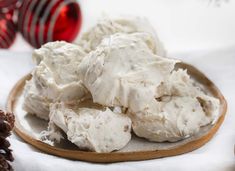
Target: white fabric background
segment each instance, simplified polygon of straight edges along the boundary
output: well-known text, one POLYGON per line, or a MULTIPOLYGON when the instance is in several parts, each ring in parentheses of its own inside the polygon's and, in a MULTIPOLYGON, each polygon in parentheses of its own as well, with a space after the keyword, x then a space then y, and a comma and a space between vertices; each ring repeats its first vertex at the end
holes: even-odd
MULTIPOLYGON (((168 0, 108 0, 101 0, 97 1, 87 0, 81 2, 83 11, 84 21, 82 31, 86 30, 89 26, 93 25, 103 12, 111 15, 124 14, 133 14, 141 16, 146 16, 153 24, 157 28, 159 36, 163 42, 170 57, 176 57, 194 65, 204 72, 221 90, 228 102, 228 111, 224 123, 212 140, 204 146, 197 150, 180 156, 152 160, 133 162, 124 162, 109 164, 97 164, 85 162, 68 160, 44 154, 27 144, 15 135, 12 135, 10 139, 14 153, 15 161, 12 163, 16 171, 63 171, 67 170, 72 171, 80 170, 84 171, 97 170, 103 171, 108 170, 123 170, 127 171, 138 170, 157 170, 162 171, 175 170, 196 171, 200 170, 213 171, 231 171, 235 170, 234 154, 235 132, 235 107, 234 103, 235 97, 235 23, 234 19, 235 13, 235 2, 231 0, 227 3, 222 4, 219 8, 212 5, 208 5, 209 0, 182 0, 178 1, 168 0)), ((7 96, 10 90, 17 80, 30 71, 34 66, 31 60, 31 55, 32 48, 23 42, 23 39, 19 36, 10 51, 0 50, 0 108, 4 108, 6 103, 7 96)))

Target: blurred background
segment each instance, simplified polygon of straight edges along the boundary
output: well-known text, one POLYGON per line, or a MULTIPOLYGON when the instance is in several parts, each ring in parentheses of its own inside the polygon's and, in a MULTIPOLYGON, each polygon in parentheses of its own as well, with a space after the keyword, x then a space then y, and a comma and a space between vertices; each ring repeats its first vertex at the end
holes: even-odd
MULTIPOLYGON (((79 0, 78 3, 80 7, 82 20, 81 30, 76 37, 75 41, 81 34, 79 33, 86 31, 90 27, 96 23, 98 19, 105 15, 109 16, 128 15, 145 16, 156 29, 159 37, 169 54, 173 54, 176 52, 190 52, 193 50, 221 49, 235 46, 235 24, 234 20, 235 12, 235 1, 229 0, 150 0, 95 0, 79 0)), ((12 45, 9 50, 18 51, 29 51, 33 49, 30 45, 23 40, 21 35, 17 34, 16 40, 12 45)))

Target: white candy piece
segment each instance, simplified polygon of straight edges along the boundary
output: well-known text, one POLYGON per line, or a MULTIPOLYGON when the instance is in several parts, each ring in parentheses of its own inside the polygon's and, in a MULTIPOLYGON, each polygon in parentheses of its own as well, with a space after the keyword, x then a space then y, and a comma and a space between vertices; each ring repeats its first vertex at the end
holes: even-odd
POLYGON ((86 90, 78 76, 77 70, 78 66, 85 55, 85 52, 76 45, 60 41, 45 44, 39 49, 35 50, 33 54, 33 58, 37 65, 34 70, 32 74, 32 78, 30 82, 25 86, 24 95, 25 99, 24 104, 24 110, 41 118, 48 120, 49 110, 49 106, 51 102, 60 101, 64 101, 72 103, 82 99, 89 95, 88 91, 86 90))
POLYGON ((151 48, 153 52, 161 56, 165 56, 165 52, 161 43, 158 38, 155 30, 151 25, 146 18, 141 17, 137 17, 127 16, 125 17, 119 17, 111 19, 106 17, 107 18, 102 18, 97 24, 88 31, 84 33, 78 41, 77 43, 87 52, 89 52, 95 50, 97 46, 101 43, 103 39, 108 37, 113 34, 118 33, 127 33, 127 34, 131 33, 142 32, 150 34, 153 39, 152 46, 151 48))
POLYGON ((32 79, 31 80, 27 82, 24 88, 24 96, 23 109, 28 112, 28 113, 33 114, 42 119, 48 120, 50 118, 48 117, 49 111, 49 106, 51 102, 50 100, 42 96, 41 95, 36 88, 34 83, 32 79))
POLYGON ((156 88, 155 97, 157 98, 163 96, 189 96, 194 97, 200 94, 204 94, 200 89, 200 88, 193 84, 195 84, 195 83, 190 77, 187 73, 187 70, 179 69, 176 71, 172 71, 172 72, 169 76, 165 77, 164 81, 156 88))
MULTIPOLYGON (((131 139, 131 120, 125 115, 117 113, 112 112, 109 108, 101 109, 90 108, 84 107, 73 107, 66 105, 62 103, 56 103, 51 105, 50 110, 50 125, 53 123, 58 127, 62 129, 67 135, 68 140, 77 145, 80 149, 84 149, 92 151, 101 152, 109 152, 123 148, 131 139)), ((49 132, 52 133, 50 129, 49 127, 49 132)), ((90 104, 89 107, 93 107, 90 104)))
POLYGON ((41 94, 45 97, 54 101, 72 101, 82 99, 88 93, 78 76, 77 68, 83 58, 84 58, 85 54, 82 49, 81 49, 76 45, 68 43, 61 41, 62 42, 57 41, 57 42, 48 43, 44 45, 39 49, 34 51, 33 57, 39 64, 35 68, 32 74, 33 76, 36 87, 41 94))
POLYGON ((173 71, 173 73, 158 87, 156 95, 157 97, 155 102, 153 105, 149 105, 149 108, 144 111, 136 113, 130 113, 129 115, 132 120, 132 128, 136 135, 143 137, 151 141, 163 142, 164 141, 169 141, 174 142, 186 138, 195 134, 199 131, 201 127, 209 124, 213 124, 217 119, 219 115, 219 107, 220 103, 218 99, 207 95, 199 89, 201 88, 195 86, 187 73, 181 69, 177 71, 173 71))
POLYGON ((188 137, 193 135, 199 131, 200 127, 204 126, 211 123, 214 118, 206 114, 203 110, 200 103, 196 98, 188 97, 180 97, 174 96, 176 97, 169 97, 169 101, 164 102, 160 102, 156 105, 158 105, 159 111, 155 111, 155 113, 149 113, 148 115, 138 114, 131 114, 129 115, 132 121, 132 126, 133 130, 137 136, 146 138, 151 141, 161 142, 166 141, 174 142, 188 137))
POLYGON ((192 79, 191 79, 186 70, 178 69, 177 71, 173 71, 171 75, 165 79, 162 83, 157 89, 157 91, 155 95, 156 98, 167 96, 173 96, 188 97, 197 98, 203 109, 203 110, 208 117, 210 117, 210 122, 212 122, 216 121, 219 115, 219 107, 220 103, 218 99, 206 94, 206 93, 202 91, 200 87, 198 87, 192 79))
POLYGON ((79 66, 79 71, 80 77, 86 87, 90 92, 93 98, 93 101, 102 105, 115 107, 116 106, 129 107, 135 111, 145 108, 149 100, 154 97, 155 89, 168 73, 169 75, 172 69, 173 70, 176 60, 160 57, 152 53, 148 45, 151 40, 150 34, 142 33, 124 34, 118 33, 103 40, 101 44, 83 60, 79 66))

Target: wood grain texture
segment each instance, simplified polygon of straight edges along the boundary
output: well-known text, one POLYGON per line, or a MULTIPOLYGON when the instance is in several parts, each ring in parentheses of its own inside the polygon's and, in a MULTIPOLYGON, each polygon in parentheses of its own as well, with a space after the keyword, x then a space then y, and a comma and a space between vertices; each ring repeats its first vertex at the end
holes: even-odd
MULTIPOLYGON (((221 113, 219 119, 207 133, 201 137, 175 148, 163 150, 144 151, 122 152, 101 153, 91 152, 76 150, 72 150, 64 149, 49 145, 43 142, 36 139, 28 134, 22 127, 17 117, 17 113, 15 113, 16 119, 14 131, 24 140, 35 147, 46 153, 74 160, 80 160, 92 162, 107 163, 125 161, 132 161, 152 159, 165 157, 178 155, 192 151, 202 146, 210 140, 219 128, 223 121, 226 113, 227 108, 227 104, 225 99, 217 87, 202 73, 194 67, 188 64, 182 63, 177 65, 181 68, 187 69, 189 74, 201 84, 205 86, 209 90, 213 96, 219 98, 221 105, 221 113)), ((13 88, 9 95, 7 105, 7 110, 14 113, 15 111, 15 105, 18 98, 22 91, 25 84, 25 81, 30 79, 32 75, 28 74, 28 75, 19 80, 13 88)))

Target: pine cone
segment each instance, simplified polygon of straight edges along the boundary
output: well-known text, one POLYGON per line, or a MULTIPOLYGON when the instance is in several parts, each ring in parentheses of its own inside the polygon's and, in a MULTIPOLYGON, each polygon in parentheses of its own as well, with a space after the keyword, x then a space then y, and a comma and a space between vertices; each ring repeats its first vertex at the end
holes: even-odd
POLYGON ((11 113, 5 113, 4 111, 0 110, 0 120, 5 120, 10 126, 12 130, 14 126, 15 119, 14 115, 11 113))
POLYGON ((7 161, 1 154, 0 157, 0 171, 13 171, 13 169, 9 163, 7 161))
POLYGON ((8 161, 13 161, 14 159, 12 155, 12 151, 13 150, 9 149, 10 145, 9 141, 6 139, 9 135, 10 137, 10 133, 14 126, 14 115, 11 113, 4 113, 1 109, 0 112, 0 171, 13 171, 13 169, 9 163, 8 161))

